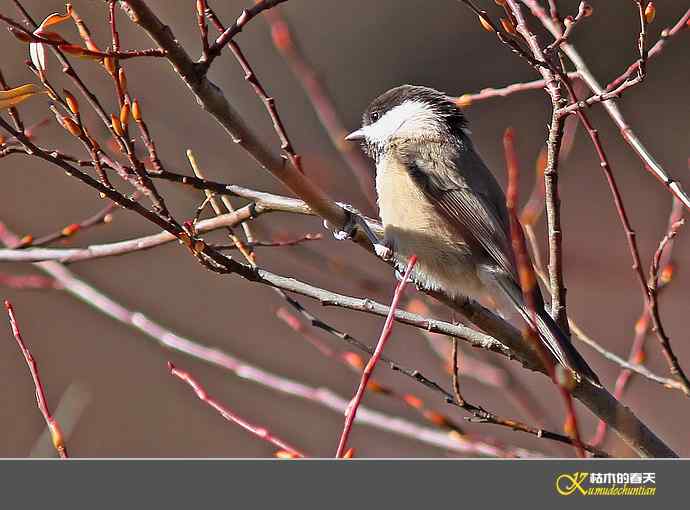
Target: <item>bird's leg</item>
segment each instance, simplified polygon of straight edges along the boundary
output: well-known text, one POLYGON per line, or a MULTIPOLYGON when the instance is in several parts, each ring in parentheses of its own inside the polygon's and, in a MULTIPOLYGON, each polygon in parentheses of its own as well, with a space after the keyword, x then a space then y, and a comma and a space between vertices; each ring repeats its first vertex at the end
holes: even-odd
MULTIPOLYGON (((334 237, 339 240, 351 239, 355 234, 355 232, 359 229, 363 232, 372 244, 375 252, 381 259, 388 261, 393 258, 393 251, 374 233, 360 213, 355 208, 341 203, 341 207, 346 211, 348 218, 346 223, 341 230, 332 230, 334 237)), ((324 226, 330 230, 330 225, 324 220, 324 226)))

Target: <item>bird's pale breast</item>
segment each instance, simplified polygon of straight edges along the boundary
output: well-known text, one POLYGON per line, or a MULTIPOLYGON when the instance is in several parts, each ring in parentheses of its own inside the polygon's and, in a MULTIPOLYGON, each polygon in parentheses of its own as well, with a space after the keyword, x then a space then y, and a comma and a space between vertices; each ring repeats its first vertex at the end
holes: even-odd
POLYGON ((396 254, 408 257, 414 254, 418 257, 417 274, 425 285, 435 289, 442 288, 454 293, 472 296, 479 296, 482 286, 477 276, 477 272, 468 248, 459 235, 438 212, 430 200, 413 180, 404 164, 392 156, 388 156, 377 164, 376 183, 380 216, 383 223, 386 241, 396 254))

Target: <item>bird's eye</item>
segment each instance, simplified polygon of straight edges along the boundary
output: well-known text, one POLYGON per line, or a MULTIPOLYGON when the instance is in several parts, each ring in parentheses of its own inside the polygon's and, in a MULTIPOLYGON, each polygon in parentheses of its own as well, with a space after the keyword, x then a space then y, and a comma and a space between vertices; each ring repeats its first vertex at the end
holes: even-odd
POLYGON ((375 111, 371 113, 371 119, 374 123, 375 122, 380 118, 380 113, 377 111, 375 111))

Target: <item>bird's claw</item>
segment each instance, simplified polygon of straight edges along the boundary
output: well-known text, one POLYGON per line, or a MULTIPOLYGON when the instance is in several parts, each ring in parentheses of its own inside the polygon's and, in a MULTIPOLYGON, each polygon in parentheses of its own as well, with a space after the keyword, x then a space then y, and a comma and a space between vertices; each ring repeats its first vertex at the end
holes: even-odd
POLYGON ((393 253, 391 249, 385 245, 381 243, 375 243, 373 246, 375 252, 378 257, 385 261, 390 261, 393 257, 393 253))
POLYGON ((329 222, 326 220, 323 221, 324 228, 331 231, 335 239, 341 241, 346 240, 352 238, 356 229, 356 225, 354 222, 350 222, 343 227, 343 229, 333 229, 329 222))

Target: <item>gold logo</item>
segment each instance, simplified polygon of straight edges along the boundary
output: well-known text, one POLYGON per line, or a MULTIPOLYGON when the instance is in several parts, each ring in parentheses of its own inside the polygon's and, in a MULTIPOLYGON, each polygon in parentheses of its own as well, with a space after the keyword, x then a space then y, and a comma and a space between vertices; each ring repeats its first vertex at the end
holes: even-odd
POLYGON ((556 489, 559 494, 564 496, 568 496, 572 494, 578 489, 582 495, 587 495, 587 490, 582 487, 582 483, 587 479, 589 473, 583 472, 576 472, 571 475, 566 473, 559 475, 556 480, 556 489))

